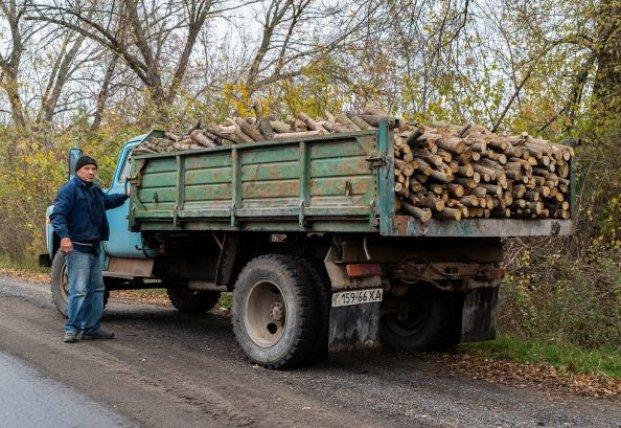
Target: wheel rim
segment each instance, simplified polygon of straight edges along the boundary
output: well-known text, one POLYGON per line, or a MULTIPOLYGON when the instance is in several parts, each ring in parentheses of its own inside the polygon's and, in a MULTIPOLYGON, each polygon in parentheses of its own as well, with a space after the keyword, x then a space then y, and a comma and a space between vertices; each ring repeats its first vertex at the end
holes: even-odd
POLYGON ((392 313, 387 316, 386 325, 397 335, 405 337, 416 335, 423 331, 428 321, 431 312, 432 300, 430 294, 422 294, 410 300, 400 300, 397 313, 392 313))
POLYGON ((60 291, 64 300, 68 300, 69 292, 69 282, 68 273, 67 262, 63 263, 63 264, 61 276, 61 284, 60 291))
POLYGON ((262 347, 270 347, 275 345, 281 338, 284 332, 286 323, 286 308, 284 298, 280 289, 276 284, 268 281, 260 281, 252 285, 245 304, 245 327, 248 334, 253 341, 258 345, 262 347))

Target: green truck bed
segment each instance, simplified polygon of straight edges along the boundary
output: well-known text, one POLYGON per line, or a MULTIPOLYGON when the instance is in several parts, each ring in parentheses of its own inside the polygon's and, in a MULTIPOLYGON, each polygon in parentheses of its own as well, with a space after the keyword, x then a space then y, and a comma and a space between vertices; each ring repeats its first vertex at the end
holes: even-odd
MULTIPOLYGON (((378 233, 384 236, 489 237, 562 235, 573 233, 572 220, 466 219, 460 222, 432 220, 424 225, 409 216, 394 215, 394 201, 393 140, 385 123, 378 130, 341 133, 290 140, 272 141, 164 154, 143 154, 132 157, 130 226, 133 231, 171 231, 192 230, 298 232, 378 233)), ((146 138, 162 135, 157 130, 146 138)))

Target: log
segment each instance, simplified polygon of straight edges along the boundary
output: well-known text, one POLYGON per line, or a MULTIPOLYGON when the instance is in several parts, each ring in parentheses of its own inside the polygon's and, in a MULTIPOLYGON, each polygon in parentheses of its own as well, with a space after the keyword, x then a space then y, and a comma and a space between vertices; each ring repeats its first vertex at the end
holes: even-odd
POLYGON ((462 185, 454 183, 450 183, 446 186, 448 190, 451 195, 459 198, 463 196, 465 193, 464 188, 462 185))
POLYGON ((355 123, 357 127, 361 130, 369 130, 374 128, 366 122, 355 114, 347 114, 347 116, 351 121, 355 123))
POLYGON ((369 113, 364 113, 357 115, 368 124, 374 127, 378 127, 381 121, 387 122, 388 128, 391 129, 395 128, 399 122, 395 118, 391 116, 386 113, 381 114, 368 112, 369 113))
POLYGON ((460 177, 455 177, 454 182, 463 186, 470 189, 476 188, 478 184, 474 179, 470 178, 460 177))
POLYGON ((422 208, 416 207, 404 201, 401 201, 401 209, 405 211, 409 214, 415 217, 424 223, 429 221, 432 217, 432 213, 431 209, 427 208, 422 208))
POLYGON ((413 162, 412 163, 403 161, 398 159, 393 160, 395 164, 395 168, 399 170, 401 173, 407 177, 409 177, 413 174, 415 170, 415 166, 413 162))
POLYGON ((460 221, 462 217, 462 211, 458 209, 452 208, 446 208, 437 214, 441 219, 460 221))
POLYGON ((480 204, 479 199, 477 196, 473 195, 468 195, 461 198, 460 197, 460 202, 464 205, 468 207, 478 207, 480 204))
POLYGON ((436 170, 432 170, 430 177, 434 178, 434 179, 442 182, 443 183, 448 183, 452 181, 453 180, 453 176, 449 169, 449 171, 444 171, 444 172, 436 170))
POLYGON ((415 193, 421 192, 423 188, 423 185, 418 180, 414 179, 410 179, 410 190, 415 193))
POLYGON ((478 186, 472 189, 471 188, 471 193, 476 196, 480 198, 485 198, 487 191, 485 188, 479 187, 478 186))
POLYGON ((426 132, 418 136, 414 141, 414 146, 423 147, 428 147, 437 146, 437 141, 443 138, 440 134, 428 132, 426 132))
POLYGON ((435 212, 442 212, 445 208, 445 202, 440 199, 436 197, 432 194, 428 194, 418 198, 418 205, 429 208, 435 212))
POLYGON ((277 133, 287 133, 291 132, 291 126, 284 122, 277 120, 273 120, 269 122, 273 130, 277 133))
POLYGON ((301 113, 298 113, 297 117, 305 123, 310 130, 317 131, 322 131, 323 129, 319 123, 318 123, 309 116, 303 112, 299 112, 301 113))
POLYGON ((229 127, 220 126, 216 125, 209 124, 205 126, 204 132, 211 134, 221 145, 223 142, 223 140, 236 144, 243 142, 235 135, 235 126, 229 127))
POLYGON ((180 137, 177 135, 173 133, 169 132, 164 132, 164 136, 169 139, 176 142, 177 141, 179 141, 180 137))
POLYGON ((338 123, 344 126, 349 130, 354 131, 359 131, 362 129, 352 121, 344 114, 342 113, 335 116, 337 123, 338 123))
POLYGON ((217 145, 211 140, 203 134, 200 130, 196 129, 197 130, 193 130, 190 134, 191 139, 201 145, 205 147, 216 147, 217 145))
POLYGON ((462 139, 458 137, 451 137, 449 138, 440 138, 435 142, 437 146, 449 152, 459 155, 463 153, 466 147, 466 146, 462 139))
POLYGON ((293 139, 303 137, 308 137, 316 135, 320 135, 322 133, 319 131, 302 131, 298 132, 294 132, 275 134, 274 139, 277 140, 293 139))
POLYGON ((450 152, 445 150, 441 148, 439 148, 438 150, 437 148, 436 154, 442 158, 443 162, 447 163, 447 164, 451 162, 453 160, 453 156, 450 152))
POLYGON ((459 165, 458 171, 457 174, 458 174, 465 177, 472 177, 474 174, 474 169, 472 165, 471 164, 467 164, 465 165, 459 165))
POLYGON ((261 133, 246 121, 238 116, 234 118, 235 123, 244 134, 254 141, 264 141, 265 139, 261 133))
POLYGON ((416 170, 429 177, 433 170, 433 168, 427 162, 421 159, 417 159, 416 164, 417 162, 418 166, 416 170))
POLYGON ((485 188, 488 194, 495 195, 499 198, 503 196, 503 190, 501 186, 492 184, 481 183, 477 185, 480 187, 485 188))

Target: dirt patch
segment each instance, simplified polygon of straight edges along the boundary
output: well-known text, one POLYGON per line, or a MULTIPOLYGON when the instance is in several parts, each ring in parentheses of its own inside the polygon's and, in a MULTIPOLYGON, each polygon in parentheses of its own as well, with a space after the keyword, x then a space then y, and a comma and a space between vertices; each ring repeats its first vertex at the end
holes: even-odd
POLYGON ((587 374, 573 374, 563 373, 551 365, 545 364, 528 364, 509 361, 484 358, 463 353, 451 354, 441 353, 443 354, 429 354, 429 358, 435 360, 439 363, 450 368, 454 373, 464 375, 475 380, 483 380, 495 384, 522 387, 534 387, 541 390, 554 391, 561 391, 586 396, 610 399, 621 403, 621 378, 617 378, 587 374))
POLYGON ((5 276, 17 278, 31 282, 45 283, 49 283, 50 277, 49 272, 39 272, 31 270, 20 269, 6 268, 0 268, 0 276, 5 276))
POLYGON ((154 290, 114 290, 110 292, 110 299, 119 299, 137 301, 156 305, 164 307, 171 307, 171 305, 165 290, 161 289, 154 290))

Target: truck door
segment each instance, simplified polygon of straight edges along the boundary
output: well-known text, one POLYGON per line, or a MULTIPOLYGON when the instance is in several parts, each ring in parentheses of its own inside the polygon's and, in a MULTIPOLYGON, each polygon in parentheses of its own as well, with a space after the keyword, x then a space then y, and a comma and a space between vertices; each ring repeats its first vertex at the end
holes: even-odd
MULTIPOLYGON (((141 232, 130 232, 128 219, 129 209, 129 198, 122 206, 106 211, 110 228, 110 234, 109 241, 103 243, 107 256, 129 258, 147 258, 148 253, 143 245, 141 232)), ((113 180, 107 193, 125 193, 126 180, 130 172, 130 156, 133 149, 140 141, 128 143, 124 148, 119 159, 113 180)))

